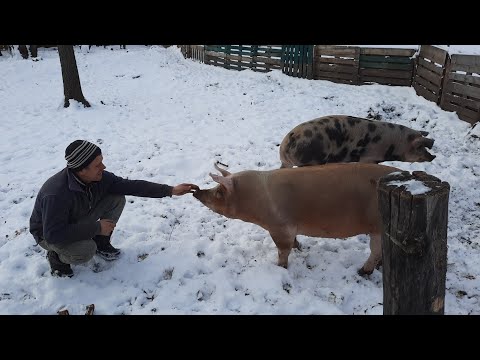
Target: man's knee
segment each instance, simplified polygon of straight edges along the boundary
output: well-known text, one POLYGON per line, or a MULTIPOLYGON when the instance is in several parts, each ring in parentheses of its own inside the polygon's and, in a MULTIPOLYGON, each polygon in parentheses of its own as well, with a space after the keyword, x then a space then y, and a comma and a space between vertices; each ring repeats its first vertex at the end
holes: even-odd
POLYGON ((38 242, 38 245, 44 249, 48 251, 49 249, 50 251, 50 249, 46 241, 44 240, 40 240, 42 241, 38 242))
POLYGON ((126 197, 123 195, 112 195, 114 199, 113 200, 117 207, 123 209, 126 203, 126 197))
POLYGON ((73 264, 73 265, 85 263, 92 259, 95 254, 97 249, 97 245, 93 239, 89 239, 76 242, 62 249, 56 249, 58 254, 61 261, 68 264, 73 264))
POLYGON ((99 202, 95 208, 93 213, 89 216, 89 220, 93 216, 95 219, 100 218, 104 218, 111 219, 117 221, 120 217, 122 213, 126 203, 126 199, 124 195, 120 195, 108 194, 99 202))
POLYGON ((126 197, 123 195, 118 195, 110 194, 107 201, 109 202, 114 210, 115 213, 121 214, 125 206, 126 202, 126 197))

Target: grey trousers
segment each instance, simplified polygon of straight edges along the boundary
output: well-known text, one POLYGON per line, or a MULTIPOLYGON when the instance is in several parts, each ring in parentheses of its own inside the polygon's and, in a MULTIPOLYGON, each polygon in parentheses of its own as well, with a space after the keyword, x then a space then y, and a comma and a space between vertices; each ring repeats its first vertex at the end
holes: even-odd
MULTIPOLYGON (((44 239, 38 244, 47 251, 52 251, 56 252, 63 263, 70 264, 79 264, 87 262, 96 254, 97 245, 93 239, 86 239, 73 242, 66 241, 65 244, 48 244, 44 239)), ((95 222, 99 219, 110 219, 117 222, 121 215, 126 202, 125 196, 121 195, 112 195, 110 194, 103 198, 91 212, 89 215, 88 215, 73 222, 78 224, 91 222, 95 222)))

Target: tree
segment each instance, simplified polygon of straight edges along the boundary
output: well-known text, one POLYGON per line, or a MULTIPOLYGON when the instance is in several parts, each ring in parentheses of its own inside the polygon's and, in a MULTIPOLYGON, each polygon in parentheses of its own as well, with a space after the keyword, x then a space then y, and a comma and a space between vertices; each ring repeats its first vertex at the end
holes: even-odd
POLYGON ((70 99, 76 100, 84 105, 84 107, 89 107, 91 106, 84 96, 82 92, 79 76, 77 65, 74 52, 73 45, 58 45, 58 50, 60 59, 62 74, 64 89, 65 100, 64 101, 64 107, 69 107, 70 103, 70 99))
POLYGON ((28 59, 29 56, 27 47, 25 46, 27 45, 19 45, 18 48, 19 51, 22 57, 22 58, 27 59, 28 59))
POLYGON ((38 45, 30 45, 29 48, 31 55, 33 58, 37 58, 38 54, 38 45))

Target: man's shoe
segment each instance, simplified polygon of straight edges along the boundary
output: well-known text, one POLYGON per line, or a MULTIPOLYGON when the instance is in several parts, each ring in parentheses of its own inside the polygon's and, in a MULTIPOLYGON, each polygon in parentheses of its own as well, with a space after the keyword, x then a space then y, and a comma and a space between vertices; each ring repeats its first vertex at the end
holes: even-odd
POLYGON ((71 268, 70 264, 63 263, 59 258, 57 253, 53 251, 47 251, 47 258, 51 268, 51 274, 52 276, 61 277, 71 277, 73 276, 73 272, 71 268))
POLYGON ((111 245, 109 236, 103 236, 99 235, 94 237, 94 241, 95 241, 97 245, 97 249, 96 254, 105 260, 110 261, 116 260, 120 257, 121 251, 111 245))

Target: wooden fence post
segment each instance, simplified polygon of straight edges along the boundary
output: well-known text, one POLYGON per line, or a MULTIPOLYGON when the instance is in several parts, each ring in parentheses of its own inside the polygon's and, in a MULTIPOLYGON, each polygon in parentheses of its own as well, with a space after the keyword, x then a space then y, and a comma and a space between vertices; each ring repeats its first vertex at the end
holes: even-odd
POLYGON ((382 219, 383 288, 384 290, 383 315, 422 314, 444 314, 444 305, 447 259, 447 242, 448 204, 450 185, 433 176, 420 171, 408 172, 404 171, 390 174, 382 178, 379 183, 378 194, 379 209, 382 219))
POLYGON ((448 54, 447 52, 445 61, 443 65, 441 81, 438 97, 437 105, 439 105, 443 110, 443 104, 445 100, 444 97, 445 99, 444 93, 446 93, 445 88, 447 85, 449 81, 449 77, 451 64, 451 57, 449 53, 448 54))

